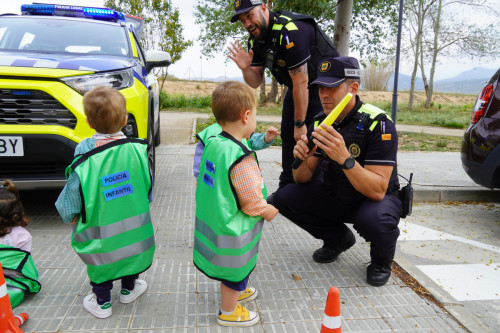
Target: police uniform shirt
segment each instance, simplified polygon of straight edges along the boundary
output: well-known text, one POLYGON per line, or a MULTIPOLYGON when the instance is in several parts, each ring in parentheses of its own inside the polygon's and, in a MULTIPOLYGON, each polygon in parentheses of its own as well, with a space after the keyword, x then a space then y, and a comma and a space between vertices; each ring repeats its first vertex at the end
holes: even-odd
MULTIPOLYGON (((289 70, 295 69, 301 66, 311 58, 311 54, 310 50, 313 48, 315 39, 315 28, 311 23, 298 20, 291 23, 297 25, 297 30, 288 31, 284 36, 281 36, 280 53, 282 56, 278 61, 278 66, 285 67, 289 70)), ((267 36, 265 41, 256 41, 262 49, 267 49, 272 46, 270 38, 272 31, 272 23, 268 27, 267 36)), ((265 59, 256 52, 253 57, 251 66, 265 66, 265 59)), ((274 22, 276 17, 279 16, 276 13, 270 12, 270 21, 274 22)))
MULTIPOLYGON (((398 138, 396 128, 393 122, 387 118, 385 114, 378 115, 376 118, 377 123, 371 131, 369 128, 373 122, 369 121, 366 125, 363 131, 357 129, 359 121, 359 115, 358 111, 363 103, 357 95, 355 106, 351 112, 343 118, 341 122, 334 128, 343 136, 347 148, 349 152, 361 166, 372 165, 387 165, 396 168, 397 162, 397 156, 398 138)), ((399 189, 399 182, 396 174, 394 171, 388 185, 388 194, 395 190, 399 189)), ((327 177, 335 177, 334 174, 347 178, 341 169, 334 173, 329 172, 327 177)), ((328 158, 319 147, 314 154, 314 156, 328 158)), ((324 113, 318 115, 316 120, 322 121, 326 117, 324 113)), ((308 128, 308 136, 309 138, 314 128, 314 124, 308 128)))

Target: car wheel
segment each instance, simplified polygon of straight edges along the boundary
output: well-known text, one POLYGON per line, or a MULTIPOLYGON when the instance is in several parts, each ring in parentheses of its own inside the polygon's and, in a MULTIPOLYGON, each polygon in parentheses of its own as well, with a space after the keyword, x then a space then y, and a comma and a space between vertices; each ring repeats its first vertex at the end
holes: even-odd
POLYGON ((161 131, 160 133, 161 128, 160 124, 160 120, 158 118, 157 124, 157 128, 154 142, 155 144, 155 146, 159 146, 161 143, 161 131))
POLYGON ((148 160, 151 168, 152 178, 152 185, 154 185, 155 181, 155 146, 154 133, 153 129, 154 127, 151 119, 148 132, 148 160))

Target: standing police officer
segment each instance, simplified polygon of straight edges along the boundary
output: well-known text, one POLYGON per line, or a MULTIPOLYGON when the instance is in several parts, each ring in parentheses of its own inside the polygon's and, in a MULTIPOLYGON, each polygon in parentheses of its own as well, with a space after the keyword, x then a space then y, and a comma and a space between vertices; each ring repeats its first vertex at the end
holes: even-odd
POLYGON ((292 173, 297 184, 289 184, 275 193, 273 204, 282 214, 316 238, 323 240, 324 246, 313 253, 313 260, 320 263, 329 263, 355 244, 355 236, 345 223, 353 223, 354 228, 370 245, 371 264, 367 267, 367 283, 376 286, 383 286, 391 276, 391 266, 399 233, 398 225, 401 212, 401 201, 399 197, 399 185, 396 168, 396 162, 398 140, 395 125, 386 115, 384 111, 374 106, 363 103, 357 95, 359 87, 360 71, 358 61, 351 57, 325 58, 319 65, 317 79, 311 84, 319 86, 319 95, 324 112, 319 114, 314 120, 320 123, 349 92, 354 96, 345 107, 332 127, 323 124, 319 127, 312 126, 308 129, 316 146, 310 151, 307 146, 308 137, 303 135, 294 148, 294 156, 304 161, 292 173))
POLYGON ((239 41, 228 48, 230 52, 229 58, 233 60, 242 71, 246 83, 256 89, 262 82, 265 68, 269 68, 278 82, 288 87, 283 103, 281 129, 282 145, 282 166, 283 170, 280 176, 280 188, 293 181, 291 166, 293 162, 293 148, 302 135, 307 134, 307 128, 312 122, 315 115, 321 111, 321 107, 318 97, 318 90, 316 86, 308 87, 308 83, 315 79, 317 64, 325 57, 339 56, 332 42, 318 26, 312 17, 296 13, 282 11, 278 12, 270 12, 266 5, 260 0, 234 0, 235 15, 231 19, 232 24, 239 20, 243 26, 250 34, 248 45, 249 52, 245 51, 239 41))

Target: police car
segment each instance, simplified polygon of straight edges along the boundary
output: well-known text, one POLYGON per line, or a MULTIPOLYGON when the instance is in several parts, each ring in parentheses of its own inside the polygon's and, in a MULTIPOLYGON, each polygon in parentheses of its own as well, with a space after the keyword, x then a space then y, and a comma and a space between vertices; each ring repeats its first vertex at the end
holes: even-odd
POLYGON ((144 20, 104 8, 97 8, 61 5, 33 4, 20 6, 22 15, 8 14, 0 15, 0 179, 13 179, 21 188, 52 187, 65 185, 64 171, 73 159, 74 149, 79 142, 95 133, 86 123, 82 102, 83 95, 93 87, 103 85, 117 88, 127 99, 128 122, 122 130, 127 137, 148 138, 150 159, 154 166, 155 146, 160 144, 159 99, 159 86, 156 78, 150 71, 155 67, 164 67, 170 65, 171 60, 168 52, 152 51, 145 55, 139 43, 144 20))

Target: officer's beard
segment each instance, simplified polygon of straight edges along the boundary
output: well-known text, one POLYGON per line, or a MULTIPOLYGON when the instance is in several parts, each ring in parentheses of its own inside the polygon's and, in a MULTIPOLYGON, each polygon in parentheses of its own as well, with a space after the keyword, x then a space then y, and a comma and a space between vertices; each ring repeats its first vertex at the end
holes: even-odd
POLYGON ((264 41, 266 38, 267 37, 268 25, 262 12, 259 13, 260 17, 260 21, 258 27, 260 31, 259 35, 255 36, 254 39, 258 41, 264 41))

